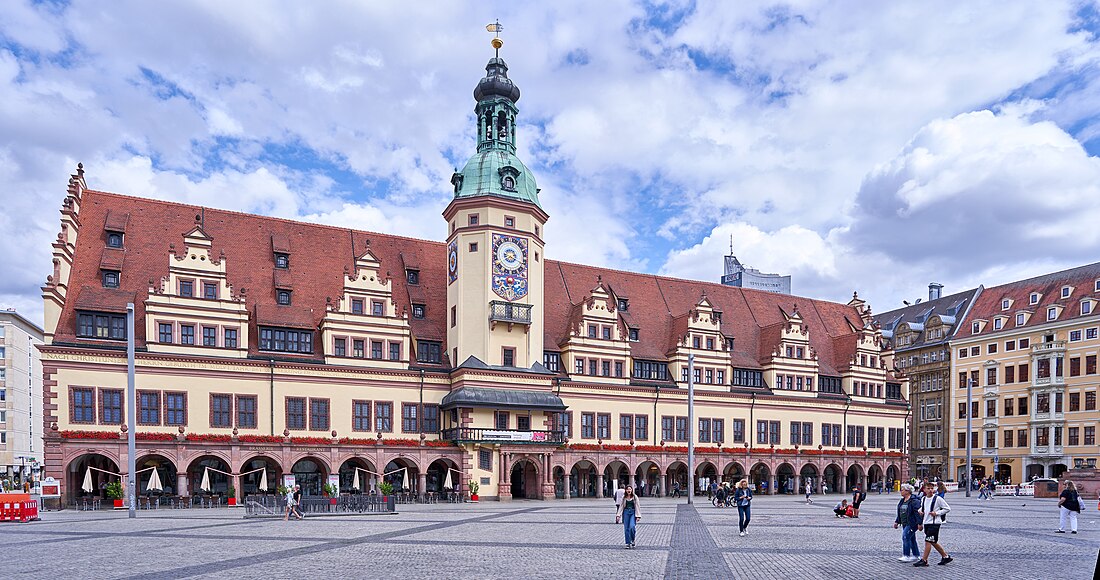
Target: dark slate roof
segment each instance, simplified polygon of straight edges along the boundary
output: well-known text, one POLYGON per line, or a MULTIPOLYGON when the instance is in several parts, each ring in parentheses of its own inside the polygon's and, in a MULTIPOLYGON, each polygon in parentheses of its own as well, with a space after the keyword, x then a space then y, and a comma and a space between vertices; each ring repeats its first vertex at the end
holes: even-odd
POLYGON ((456 407, 505 407, 529 409, 558 410, 566 410, 566 406, 559 397, 551 393, 492 388, 462 387, 447 394, 442 400, 441 409, 445 410, 456 407))
POLYGON ((949 295, 930 301, 923 301, 895 310, 874 315, 874 320, 880 324, 884 340, 890 345, 895 345, 895 331, 903 323, 908 323, 911 328, 919 331, 917 339, 911 344, 897 349, 898 353, 932 345, 945 343, 951 339, 960 326, 967 311, 976 297, 980 294, 982 287, 980 287, 949 295), (925 342, 924 326, 934 315, 952 323, 951 331, 945 334, 943 339, 925 342))

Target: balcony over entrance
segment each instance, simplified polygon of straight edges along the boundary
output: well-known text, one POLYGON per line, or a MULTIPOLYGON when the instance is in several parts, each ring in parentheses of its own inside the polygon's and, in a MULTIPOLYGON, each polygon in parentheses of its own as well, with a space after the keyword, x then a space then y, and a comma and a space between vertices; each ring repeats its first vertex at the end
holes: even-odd
POLYGON ((492 323, 501 323, 527 325, 531 325, 531 305, 514 303, 501 301, 490 301, 489 320, 492 323))
POLYGON ((488 429, 482 428, 456 427, 442 430, 442 438, 457 443, 497 443, 522 444, 560 445, 565 443, 564 431, 540 430, 488 429))

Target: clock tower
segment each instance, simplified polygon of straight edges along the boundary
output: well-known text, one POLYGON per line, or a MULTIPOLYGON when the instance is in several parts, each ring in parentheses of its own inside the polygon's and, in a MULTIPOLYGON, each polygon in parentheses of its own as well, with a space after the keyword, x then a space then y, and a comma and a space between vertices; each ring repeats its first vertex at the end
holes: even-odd
MULTIPOLYGON (((535 178, 516 155, 516 116, 520 90, 508 77, 508 66, 498 54, 487 63, 486 74, 474 88, 477 150, 461 171, 452 175, 454 198, 442 214, 447 222, 447 308, 447 343, 452 365, 459 366, 472 356, 489 366, 528 368, 543 361, 544 228, 549 215, 540 207, 535 178)), ((494 39, 494 47, 500 49, 499 39, 494 39)))

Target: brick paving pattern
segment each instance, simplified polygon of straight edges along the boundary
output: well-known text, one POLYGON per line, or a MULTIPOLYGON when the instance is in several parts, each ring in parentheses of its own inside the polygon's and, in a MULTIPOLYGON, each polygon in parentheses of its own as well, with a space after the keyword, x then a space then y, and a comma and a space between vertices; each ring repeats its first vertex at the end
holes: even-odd
POLYGON ((679 500, 644 500, 636 550, 627 550, 610 500, 591 500, 402 506, 400 514, 389 516, 316 517, 297 522, 243 519, 237 510, 209 510, 141 512, 137 520, 127 520, 125 512, 64 512, 43 514, 43 521, 26 524, 0 524, 0 537, 6 576, 33 578, 260 578, 314 576, 481 578, 840 578, 1092 578, 1100 542, 1100 511, 1082 513, 1079 535, 1054 534, 1058 519, 1055 500, 1004 497, 982 502, 955 494, 948 499, 954 508, 941 537, 955 561, 922 569, 895 561, 900 554, 899 533, 891 528, 897 495, 870 495, 857 520, 837 520, 830 508, 841 497, 834 495, 807 506, 796 496, 756 496, 749 536, 738 537, 736 509, 714 508, 703 497, 692 507, 679 500))

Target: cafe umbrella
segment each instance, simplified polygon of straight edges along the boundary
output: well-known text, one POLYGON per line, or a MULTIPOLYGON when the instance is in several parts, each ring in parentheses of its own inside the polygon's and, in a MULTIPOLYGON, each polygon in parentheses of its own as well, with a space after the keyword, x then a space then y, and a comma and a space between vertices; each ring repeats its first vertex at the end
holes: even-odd
POLYGON ((91 468, 89 467, 86 471, 83 482, 82 486, 82 490, 87 493, 92 493, 94 488, 93 487, 91 468))
POLYGON ((157 469, 153 468, 151 474, 146 490, 149 491, 163 491, 163 486, 157 469))

